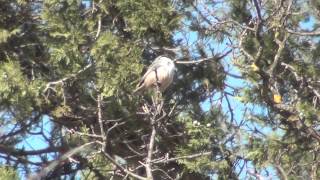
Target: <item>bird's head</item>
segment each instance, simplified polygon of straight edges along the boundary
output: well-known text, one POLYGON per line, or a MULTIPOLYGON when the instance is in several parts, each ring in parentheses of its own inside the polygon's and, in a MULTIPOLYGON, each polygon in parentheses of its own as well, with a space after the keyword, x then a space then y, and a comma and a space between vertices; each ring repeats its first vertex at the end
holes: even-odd
POLYGON ((166 66, 170 69, 175 70, 176 69, 175 66, 174 62, 169 58, 166 57, 160 56, 158 60, 160 65, 166 66))

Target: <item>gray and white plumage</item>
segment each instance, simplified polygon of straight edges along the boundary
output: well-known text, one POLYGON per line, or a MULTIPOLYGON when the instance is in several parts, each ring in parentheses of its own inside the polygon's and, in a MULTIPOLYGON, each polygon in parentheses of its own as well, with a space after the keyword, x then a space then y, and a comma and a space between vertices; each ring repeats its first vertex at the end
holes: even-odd
POLYGON ((173 61, 169 58, 162 56, 158 56, 154 61, 148 68, 148 69, 141 79, 134 93, 140 92, 146 90, 146 89, 155 88, 159 85, 159 90, 162 92, 167 89, 170 84, 172 83, 175 71, 175 66, 173 61))

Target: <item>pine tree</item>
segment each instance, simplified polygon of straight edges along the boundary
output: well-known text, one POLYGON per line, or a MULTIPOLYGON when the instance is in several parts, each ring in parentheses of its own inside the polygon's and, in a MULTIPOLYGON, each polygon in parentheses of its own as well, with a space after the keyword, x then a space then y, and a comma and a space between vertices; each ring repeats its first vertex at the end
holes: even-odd
POLYGON ((220 33, 230 41, 230 45, 233 49, 233 64, 238 67, 245 82, 246 86, 236 90, 238 100, 257 109, 245 114, 243 121, 246 125, 246 132, 241 134, 242 139, 241 143, 244 148, 240 153, 245 160, 244 164, 248 167, 247 172, 250 176, 258 179, 272 174, 282 179, 308 178, 315 179, 319 177, 317 158, 319 135, 318 129, 319 111, 319 84, 317 76, 319 72, 319 65, 316 54, 318 43, 317 37, 319 34, 317 29, 319 16, 316 1, 307 2, 301 1, 245 1, 232 0, 221 3, 231 8, 224 11, 219 10, 221 4, 208 3, 193 5, 202 21, 194 22, 198 27, 202 26, 210 37, 215 36, 220 33), (311 30, 305 30, 302 24, 309 24, 311 30), (205 13, 212 15, 207 17, 205 13))
MULTIPOLYGON (((21 1, 7 5, 1 14, 13 19, 2 22, 4 29, 2 34, 2 62, 1 71, 4 77, 1 83, 3 122, 11 132, 4 132, 2 152, 7 162, 17 168, 23 165, 26 172, 32 178, 52 178, 67 175, 73 177, 81 171, 87 176, 102 178, 121 178, 127 174, 132 177, 141 178, 150 172, 148 177, 161 178, 175 177, 188 178, 206 178, 212 163, 206 157, 210 155, 211 143, 210 139, 223 139, 222 135, 213 134, 203 123, 211 123, 207 116, 224 117, 218 112, 203 113, 199 105, 199 101, 204 101, 204 97, 198 98, 198 93, 193 95, 193 87, 190 81, 195 78, 201 80, 201 76, 193 77, 205 68, 198 66, 194 74, 177 84, 175 94, 164 94, 162 111, 152 117, 146 113, 145 106, 152 111, 151 101, 146 94, 145 98, 131 95, 142 70, 143 63, 149 64, 153 58, 164 53, 172 57, 172 53, 161 48, 174 46, 173 33, 180 26, 181 15, 169 1, 89 1, 89 4, 82 1, 73 0, 69 1, 45 1, 35 2, 21 1), (48 144, 48 148, 31 151, 16 146, 24 139, 36 134, 43 136, 48 144), (153 127, 158 131, 154 138, 154 149, 148 150, 151 142, 151 132, 150 119, 155 118, 159 119, 165 117, 153 127), (45 119, 49 119, 51 128, 48 137, 42 128, 45 119), (37 155, 41 160, 31 162, 30 155, 37 155), (201 125, 192 124, 195 120, 203 121, 201 125), (31 166, 37 168, 39 173, 30 171, 31 166), (193 159, 197 159, 198 168, 192 164, 193 159), (146 160, 148 152, 152 154, 152 159, 146 160), (179 94, 177 90, 187 85, 179 94), (15 128, 10 128, 13 124, 17 124, 15 128), (155 45, 161 49, 154 49, 155 45), (202 142, 197 142, 200 137, 202 142), (139 114, 143 110, 145 114, 139 114)), ((214 63, 206 65, 205 69, 217 68, 218 64, 214 63)))

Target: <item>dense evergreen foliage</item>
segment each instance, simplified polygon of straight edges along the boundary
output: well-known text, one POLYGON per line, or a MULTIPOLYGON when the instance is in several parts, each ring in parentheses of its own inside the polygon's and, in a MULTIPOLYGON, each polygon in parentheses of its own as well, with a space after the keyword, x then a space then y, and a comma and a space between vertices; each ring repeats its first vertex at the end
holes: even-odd
POLYGON ((1 178, 10 179, 27 178, 34 179, 146 179, 258 179, 269 178, 292 179, 320 179, 319 161, 320 123, 320 68, 319 39, 320 1, 280 0, 224 0, 220 1, 164 0, 0 0, 0 172, 1 178), (178 69, 173 83, 164 93, 152 92, 136 95, 132 93, 146 67, 159 55, 164 55, 175 60, 178 69))

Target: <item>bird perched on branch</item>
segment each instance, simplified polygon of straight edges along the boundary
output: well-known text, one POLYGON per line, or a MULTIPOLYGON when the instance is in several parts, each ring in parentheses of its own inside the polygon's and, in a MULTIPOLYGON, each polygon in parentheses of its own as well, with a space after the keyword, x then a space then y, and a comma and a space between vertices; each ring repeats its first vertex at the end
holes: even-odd
POLYGON ((159 88, 159 91, 163 92, 168 86, 172 83, 175 71, 176 70, 174 62, 169 58, 162 56, 158 56, 154 61, 148 68, 148 69, 141 79, 134 93, 138 93, 151 88, 159 88))

